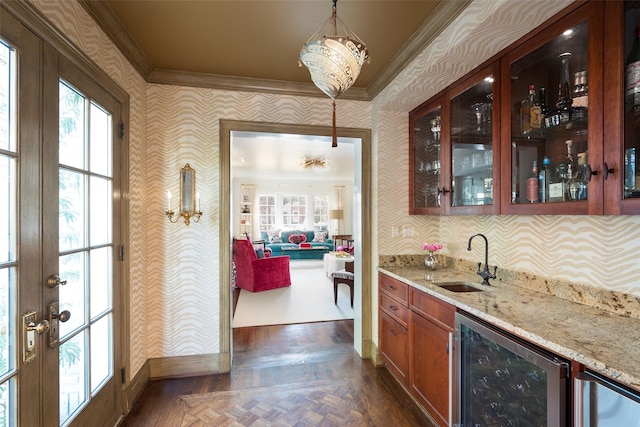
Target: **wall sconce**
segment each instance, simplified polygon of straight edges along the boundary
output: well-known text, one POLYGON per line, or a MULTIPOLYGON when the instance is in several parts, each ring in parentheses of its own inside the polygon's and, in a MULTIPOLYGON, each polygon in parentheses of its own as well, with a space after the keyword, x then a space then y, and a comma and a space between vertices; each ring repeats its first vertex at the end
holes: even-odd
POLYGON ((198 223, 203 212, 200 209, 200 197, 196 190, 196 171, 187 163, 184 167, 180 169, 180 206, 178 216, 173 219, 175 213, 172 209, 171 202, 172 195, 170 191, 167 192, 167 210, 165 213, 171 223, 176 223, 182 216, 187 227, 193 217, 193 222, 198 223))

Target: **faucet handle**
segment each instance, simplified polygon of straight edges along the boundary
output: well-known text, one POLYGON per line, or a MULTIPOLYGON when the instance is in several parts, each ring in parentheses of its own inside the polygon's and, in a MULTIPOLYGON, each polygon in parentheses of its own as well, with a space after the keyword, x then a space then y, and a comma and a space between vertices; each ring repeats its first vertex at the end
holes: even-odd
POLYGON ((481 270, 482 263, 480 262, 478 262, 478 268, 477 272, 478 274, 481 270))
POLYGON ((493 269, 493 273, 491 278, 494 279, 496 279, 497 266, 494 266, 493 269))

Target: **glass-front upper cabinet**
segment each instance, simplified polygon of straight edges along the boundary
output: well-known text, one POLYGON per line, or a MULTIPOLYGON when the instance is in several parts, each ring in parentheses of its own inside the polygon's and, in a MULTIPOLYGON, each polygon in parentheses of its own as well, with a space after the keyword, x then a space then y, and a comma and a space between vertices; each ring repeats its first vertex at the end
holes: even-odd
POLYGON ((429 104, 424 105, 411 112, 409 119, 410 128, 409 132, 410 152, 409 172, 410 180, 410 214, 425 214, 444 213, 443 196, 442 142, 443 140, 442 125, 443 112, 447 111, 442 97, 429 104))
POLYGON ((624 2, 606 2, 605 7, 605 27, 604 76, 605 86, 604 108, 605 160, 608 169, 612 171, 604 182, 604 214, 640 214, 640 1, 626 1, 624 2))
POLYGON ((503 79, 503 113, 509 112, 510 122, 503 124, 502 162, 509 165, 508 171, 510 178, 505 177, 501 193, 502 213, 535 214, 582 214, 602 212, 602 110, 601 105, 602 93, 601 64, 602 40, 596 36, 601 30, 602 3, 591 2, 539 32, 522 45, 516 48, 503 59, 502 71, 504 76, 510 76, 503 79))
POLYGON ((499 117, 498 112, 499 68, 497 64, 478 71, 450 91, 450 145, 445 160, 451 163, 450 190, 450 213, 461 214, 467 213, 480 214, 498 213, 500 205, 494 200, 499 194, 496 188, 499 184, 499 168, 494 167, 494 148, 499 149, 499 117))

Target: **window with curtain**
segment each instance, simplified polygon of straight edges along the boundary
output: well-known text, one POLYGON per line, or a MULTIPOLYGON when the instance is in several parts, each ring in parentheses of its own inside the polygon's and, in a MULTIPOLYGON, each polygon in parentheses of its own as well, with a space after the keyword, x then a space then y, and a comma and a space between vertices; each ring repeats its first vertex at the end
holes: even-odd
POLYGON ((272 195, 259 195, 259 221, 260 231, 273 231, 276 227, 276 196, 272 195))
POLYGON ((305 196, 294 195, 290 196, 283 196, 282 205, 282 213, 283 227, 288 228, 298 228, 305 225, 306 219, 306 205, 307 197, 305 196))
POLYGON ((328 222, 329 200, 328 196, 313 196, 313 221, 314 229, 319 230, 326 230, 328 226, 328 222))

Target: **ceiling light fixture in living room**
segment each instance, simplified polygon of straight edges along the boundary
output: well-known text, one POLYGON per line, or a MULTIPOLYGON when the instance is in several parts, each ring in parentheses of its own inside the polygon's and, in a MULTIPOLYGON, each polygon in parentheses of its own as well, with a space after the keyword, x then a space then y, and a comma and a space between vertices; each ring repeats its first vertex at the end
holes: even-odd
POLYGON ((306 169, 317 169, 326 168, 328 164, 328 161, 326 157, 304 157, 301 162, 302 166, 306 169))
POLYGON ((337 0, 333 0, 332 13, 319 29, 305 43, 300 52, 300 61, 309 69, 313 83, 333 101, 333 124, 332 147, 337 147, 336 116, 336 106, 335 99, 354 84, 365 62, 369 59, 368 50, 364 42, 353 32, 347 26, 337 15, 337 0))

